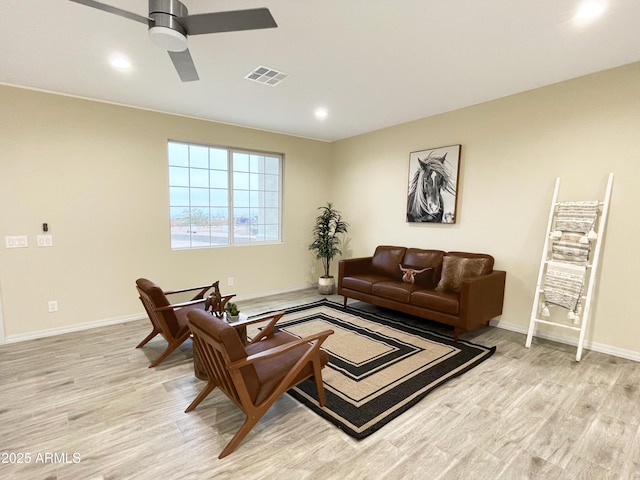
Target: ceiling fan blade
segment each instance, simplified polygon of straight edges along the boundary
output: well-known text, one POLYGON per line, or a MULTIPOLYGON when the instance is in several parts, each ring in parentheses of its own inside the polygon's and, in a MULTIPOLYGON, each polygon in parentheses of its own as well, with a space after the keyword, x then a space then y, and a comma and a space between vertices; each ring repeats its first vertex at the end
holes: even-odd
POLYGON ((126 18, 142 23, 148 26, 150 21, 153 22, 151 18, 146 17, 109 5, 93 0, 69 0, 69 1, 102 10, 106 12, 115 14, 120 16, 126 18))
POLYGON ((177 20, 185 29, 188 35, 193 35, 214 33, 247 30, 270 28, 274 28, 278 26, 267 8, 252 9, 221 12, 215 12, 178 17, 177 20))
POLYGON ((173 63, 182 82, 197 81, 199 78, 192 58, 188 49, 180 52, 167 51, 173 63))

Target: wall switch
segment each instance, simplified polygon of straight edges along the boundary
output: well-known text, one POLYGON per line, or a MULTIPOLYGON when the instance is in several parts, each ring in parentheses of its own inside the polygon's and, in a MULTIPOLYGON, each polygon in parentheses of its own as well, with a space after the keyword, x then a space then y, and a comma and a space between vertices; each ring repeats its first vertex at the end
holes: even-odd
POLYGON ((38 247, 49 247, 53 246, 52 237, 52 235, 38 235, 37 238, 37 243, 38 247))
POLYGON ((233 286, 234 284, 234 278, 232 277, 228 277, 227 284, 229 286, 233 286))
POLYGON ((28 238, 25 234, 21 236, 5 236, 5 240, 6 248, 28 248, 28 238))
POLYGON ((48 302, 48 312, 57 312, 58 310, 58 302, 54 300, 48 302))

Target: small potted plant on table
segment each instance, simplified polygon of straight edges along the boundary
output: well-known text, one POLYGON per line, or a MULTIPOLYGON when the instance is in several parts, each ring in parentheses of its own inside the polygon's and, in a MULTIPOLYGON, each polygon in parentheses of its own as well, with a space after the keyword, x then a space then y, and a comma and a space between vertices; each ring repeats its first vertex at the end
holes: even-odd
POLYGON ((225 307, 226 313, 226 320, 231 323, 232 322, 237 322, 239 319, 239 315, 240 313, 236 303, 230 302, 228 302, 225 307))

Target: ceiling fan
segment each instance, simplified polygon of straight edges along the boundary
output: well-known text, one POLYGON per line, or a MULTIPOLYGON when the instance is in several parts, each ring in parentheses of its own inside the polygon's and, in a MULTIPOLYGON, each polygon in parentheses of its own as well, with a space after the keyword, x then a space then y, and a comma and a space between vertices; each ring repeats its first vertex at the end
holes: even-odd
POLYGON ((70 0, 70 1, 118 15, 147 25, 149 30, 149 37, 153 43, 167 50, 180 78, 184 82, 199 80, 195 65, 187 47, 187 35, 193 35, 268 28, 276 28, 277 24, 267 8, 260 8, 189 15, 186 6, 177 0, 149 0, 149 13, 147 17, 93 0, 70 0))

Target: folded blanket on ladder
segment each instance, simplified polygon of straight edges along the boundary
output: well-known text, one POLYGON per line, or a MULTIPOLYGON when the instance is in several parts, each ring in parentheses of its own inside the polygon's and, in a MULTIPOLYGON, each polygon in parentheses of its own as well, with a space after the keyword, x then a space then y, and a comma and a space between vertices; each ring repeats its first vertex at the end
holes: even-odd
MULTIPOLYGON (((545 277, 544 292, 545 304, 559 305, 569 310, 568 317, 577 323, 577 314, 584 285, 586 267, 553 261, 548 261, 545 277)), ((544 311, 547 307, 544 305, 542 314, 549 314, 544 311)))
POLYGON ((590 251, 590 244, 580 242, 582 235, 579 233, 562 233, 559 239, 553 241, 552 248, 552 259, 554 260, 573 263, 577 265, 587 265, 590 251))
POLYGON ((555 229, 563 232, 578 232, 586 235, 593 230, 598 212, 598 201, 577 201, 575 202, 563 202, 558 204, 555 229))

